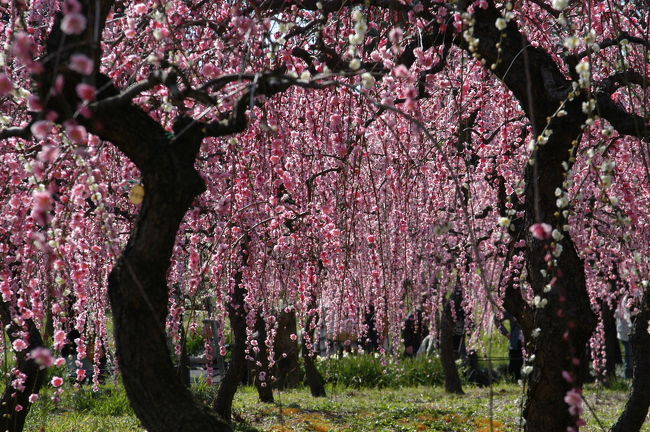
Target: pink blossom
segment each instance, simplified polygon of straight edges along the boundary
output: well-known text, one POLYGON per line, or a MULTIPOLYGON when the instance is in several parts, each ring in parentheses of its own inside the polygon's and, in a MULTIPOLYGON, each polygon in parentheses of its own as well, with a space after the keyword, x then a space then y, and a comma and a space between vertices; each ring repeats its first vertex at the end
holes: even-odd
POLYGON ((19 412, 23 410, 23 406, 19 404, 17 404, 14 409, 15 409, 16 412, 19 412))
POLYGON ((28 110, 34 112, 38 112, 42 111, 42 105, 38 96, 34 95, 30 95, 28 98, 27 103, 28 110))
POLYGON ((12 344, 14 351, 19 352, 20 352, 26 349, 28 345, 27 344, 24 340, 19 338, 19 339, 14 340, 12 344))
POLYGON ((50 211, 52 203, 52 198, 50 192, 46 190, 45 191, 35 190, 32 195, 34 208, 40 211, 50 211))
POLYGON ((562 371, 562 375, 565 381, 569 382, 567 383, 572 383, 574 380, 573 374, 571 372, 567 371, 562 371))
POLYGON ((137 15, 141 15, 146 13, 148 10, 148 8, 146 4, 142 3, 139 3, 134 6, 134 11, 137 15))
POLYGON ((209 78, 213 78, 217 76, 219 72, 219 70, 214 64, 210 63, 206 63, 202 68, 201 72, 205 77, 209 78))
POLYGON ((69 138, 74 144, 81 145, 87 145, 88 135, 86 129, 80 125, 72 125, 66 128, 66 132, 69 138))
POLYGON ((537 223, 532 225, 529 229, 533 236, 535 238, 539 240, 545 240, 551 238, 552 228, 549 224, 543 223, 537 223))
POLYGON ((291 333, 290 338, 292 341, 296 341, 297 340, 297 336, 296 334, 292 334, 291 333))
POLYGON ((51 381, 51 385, 54 387, 60 387, 63 383, 64 382, 63 378, 62 378, 58 376, 54 376, 51 381))
POLYGON ((54 365, 57 367, 60 367, 64 365, 65 363, 65 359, 63 357, 59 357, 54 361, 54 365))
POLYGON ((580 416, 583 411, 583 400, 581 394, 579 390, 574 388, 574 389, 569 390, 566 394, 564 398, 564 402, 569 406, 569 413, 573 416, 580 416))
POLYGON ((33 404, 39 400, 39 396, 40 395, 32 393, 28 398, 29 402, 33 404))
POLYGON ((81 83, 76 86, 76 93, 82 100, 87 101, 93 101, 96 96, 96 88, 89 84, 81 83))
POLYGON ((85 30, 86 26, 86 17, 80 13, 73 12, 66 14, 61 22, 61 30, 65 33, 71 35, 76 35, 80 34, 85 30))
POLYGON ((90 75, 93 71, 94 67, 94 63, 92 59, 83 54, 74 54, 70 57, 70 61, 69 65, 70 69, 83 75, 90 75))
POLYGON ((392 29, 389 33, 389 39, 393 44, 397 44, 402 40, 403 36, 403 32, 401 28, 397 27, 392 29))
POLYGON ((29 357, 33 359, 38 364, 43 368, 52 366, 53 362, 52 352, 48 348, 42 347, 37 347, 30 352, 29 357))
POLYGON ((14 87, 12 82, 8 75, 4 73, 3 73, 1 74, 0 75, 0 97, 6 96, 12 92, 14 87))
POLYGON ((81 368, 76 370, 76 380, 79 381, 83 381, 86 377, 86 370, 81 368))
POLYGON ((46 138, 49 134, 53 126, 51 122, 46 120, 40 120, 35 122, 31 125, 30 130, 33 136, 38 139, 42 139, 46 138))

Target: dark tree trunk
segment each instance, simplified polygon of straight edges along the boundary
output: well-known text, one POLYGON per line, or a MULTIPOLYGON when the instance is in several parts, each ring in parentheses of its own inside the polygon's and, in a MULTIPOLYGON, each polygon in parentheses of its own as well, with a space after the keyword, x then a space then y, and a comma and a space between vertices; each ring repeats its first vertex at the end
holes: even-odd
MULTIPOLYGON (((570 415, 564 398, 568 390, 581 387, 580 376, 573 361, 584 364, 586 344, 595 326, 595 319, 586 289, 583 264, 578 255, 569 233, 563 231, 564 238, 555 242, 564 250, 557 258, 551 255, 552 238, 541 241, 534 238, 528 228, 537 223, 545 223, 560 231, 567 222, 557 204, 556 188, 564 189, 566 169, 572 166, 574 152, 582 132, 581 127, 588 117, 582 112, 582 104, 586 99, 584 94, 572 94, 572 100, 566 100, 572 86, 548 52, 532 46, 513 21, 502 31, 495 29, 494 22, 501 14, 492 2, 488 2, 488 8, 475 10, 473 33, 480 41, 478 52, 488 65, 494 64, 493 72, 516 96, 531 123, 535 138, 547 130, 553 131, 547 142, 538 145, 532 155, 532 164, 526 166, 525 226, 521 228, 526 237, 526 260, 528 279, 535 294, 549 301, 544 309, 535 309, 530 316, 520 321, 527 337, 528 351, 535 355, 524 412, 527 432, 566 431, 568 427, 576 427, 576 418, 570 415), (577 378, 572 384, 562 378, 562 371, 573 371, 577 378), (554 115, 562 101, 567 101, 563 108, 568 114, 562 118, 554 115), (537 328, 541 330, 540 337, 530 340, 531 331, 537 328), (557 277, 550 293, 543 292, 553 277, 557 277)), ((523 312, 522 302, 509 300, 509 304, 514 308, 508 311, 519 319, 523 312)), ((461 46, 471 51, 466 42, 459 39, 461 46)))
POLYGON ((611 430, 613 432, 636 432, 640 431, 647 416, 650 405, 650 335, 648 332, 648 322, 650 319, 650 292, 645 292, 640 312, 634 319, 633 331, 630 337, 630 343, 632 346, 632 355, 634 368, 632 386, 632 390, 623 412, 611 430))
POLYGON ((601 315, 603 323, 604 332, 605 354, 605 364, 603 372, 604 380, 606 383, 615 378, 616 376, 616 366, 622 363, 623 360, 619 341, 617 337, 616 326, 616 321, 614 316, 615 308, 610 308, 607 302, 601 301, 601 315))
POLYGON ((31 408, 31 404, 28 399, 31 394, 38 394, 43 384, 48 371, 38 365, 35 360, 27 358, 27 354, 36 348, 43 347, 42 335, 32 320, 26 320, 24 326, 19 326, 11 319, 10 306, 7 302, 0 302, 0 315, 3 325, 10 323, 7 332, 11 343, 18 338, 13 335, 26 330, 29 336, 28 347, 20 352, 15 352, 16 360, 15 367, 27 377, 24 383, 25 389, 21 391, 12 387, 8 381, 3 393, 0 408, 0 430, 4 432, 19 432, 23 430, 26 418, 31 408), (15 411, 18 404, 23 408, 19 411, 15 411))
MULTIPOLYGON (((125 390, 132 407, 145 429, 154 432, 219 432, 232 430, 229 424, 194 400, 190 391, 179 379, 170 356, 165 330, 169 294, 167 275, 178 228, 193 199, 205 190, 205 184, 193 166, 204 135, 201 126, 182 116, 176 118, 172 135, 128 98, 119 98, 119 91, 107 76, 98 73, 93 76, 95 86, 102 89, 99 101, 91 107, 90 119, 77 118, 89 131, 119 148, 140 170, 145 190, 144 201, 126 247, 109 277, 108 290, 113 316, 116 351, 125 390)), ((100 46, 94 38, 100 35, 113 4, 112 0, 82 1, 82 9, 88 18, 86 28, 81 34, 67 35, 61 31, 62 14, 58 14, 47 41, 43 60, 44 72, 34 77, 41 100, 48 102, 44 110, 56 113, 61 123, 72 118, 73 110, 80 102, 75 89, 82 76, 66 67, 69 56, 79 51, 98 61, 101 56, 100 46), (60 91, 51 94, 54 76, 64 84, 60 91)), ((220 129, 232 134, 236 127, 220 129)))
POLYGON ((306 378, 312 397, 326 397, 325 383, 320 373, 316 367, 313 356, 308 347, 308 344, 313 344, 314 338, 315 328, 312 327, 313 316, 308 316, 303 333, 301 348, 301 351, 304 364, 306 378))
POLYGON ((291 335, 296 334, 297 326, 296 314, 293 310, 290 312, 283 311, 279 313, 277 332, 274 341, 274 350, 277 360, 274 368, 276 380, 275 385, 277 389, 294 388, 299 386, 301 379, 298 358, 299 353, 297 340, 292 340, 291 335))
MULTIPOLYGON (((230 325, 233 335, 234 342, 231 349, 231 359, 230 364, 220 385, 217 397, 214 403, 214 408, 225 420, 230 421, 232 414, 232 403, 236 392, 239 385, 242 381, 246 372, 247 365, 245 352, 246 346, 246 316, 245 301, 246 291, 242 284, 243 273, 241 269, 235 274, 234 281, 234 288, 227 306, 230 325)), ((247 249, 248 239, 246 236, 241 245, 242 268, 248 264, 248 256, 247 249)))
POLYGON ((458 394, 464 394, 460 378, 456 364, 456 351, 453 340, 454 332, 454 325, 450 302, 447 300, 444 305, 440 321, 440 356, 443 369, 445 391, 449 393, 458 394))
MULTIPOLYGON (((540 432, 566 430, 568 426, 576 427, 577 418, 569 413, 564 397, 569 390, 582 387, 582 368, 586 367, 588 361, 586 347, 595 327, 595 316, 591 308, 585 282, 584 265, 568 232, 563 232, 563 239, 557 242, 562 248, 562 253, 556 257, 551 256, 550 240, 540 241, 527 232, 527 245, 526 254, 529 279, 535 294, 548 301, 548 305, 534 312, 534 327, 541 329, 540 336, 531 340, 530 336, 532 329, 527 329, 529 347, 535 355, 524 412, 527 432, 540 432), (571 383, 562 378, 564 370, 573 373, 575 381, 571 383), (556 278, 550 292, 546 293, 543 288, 556 278), (554 258, 556 264, 549 268, 549 257, 554 258), (547 271, 551 276, 544 276, 541 271, 547 271)), ((526 175, 526 227, 542 221, 559 230, 565 223, 556 205, 555 189, 563 185, 564 171, 561 164, 569 158, 572 140, 579 137, 581 116, 577 114, 579 109, 575 102, 567 104, 567 108, 574 116, 570 123, 551 125, 554 132, 549 142, 537 150, 536 166, 529 166, 526 175)))
POLYGON ((167 143, 167 137, 143 136, 142 141, 158 140, 158 152, 150 155, 142 170, 143 180, 146 193, 136 226, 123 253, 109 278, 109 293, 113 314, 117 353, 125 389, 134 410, 146 429, 154 432, 175 431, 230 431, 231 427, 222 419, 195 401, 191 393, 175 373, 166 341, 165 326, 169 292, 166 279, 178 227, 193 199, 205 189, 204 183, 193 167, 194 158, 201 142, 192 132, 186 132, 173 144, 167 143))
POLYGON ((177 372, 179 377, 184 384, 189 388, 191 383, 190 374, 190 364, 189 357, 187 351, 187 341, 186 332, 183 326, 181 324, 180 331, 180 341, 181 351, 179 356, 179 360, 177 372))
POLYGON ((268 353, 266 342, 267 334, 265 321, 258 312, 255 328, 258 335, 257 340, 259 350, 251 363, 251 373, 254 385, 257 389, 260 401, 264 403, 273 403, 274 401, 269 364, 268 353), (264 379, 260 379, 263 375, 264 379))

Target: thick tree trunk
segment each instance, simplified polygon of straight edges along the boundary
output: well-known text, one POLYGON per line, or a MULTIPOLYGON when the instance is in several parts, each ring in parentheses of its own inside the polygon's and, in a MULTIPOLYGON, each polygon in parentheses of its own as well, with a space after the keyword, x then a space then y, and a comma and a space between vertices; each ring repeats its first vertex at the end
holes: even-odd
POLYGON ((301 381, 298 358, 299 352, 297 340, 291 339, 291 335, 296 335, 297 327, 296 313, 292 309, 291 313, 283 311, 279 313, 277 332, 274 341, 274 350, 277 360, 274 368, 275 374, 277 380, 275 384, 276 388, 281 389, 298 387, 301 381))
POLYGON ((274 401, 269 364, 268 353, 266 342, 267 334, 265 321, 259 313, 254 327, 258 335, 257 340, 259 350, 255 356, 255 360, 251 362, 251 370, 253 382, 257 390, 260 401, 264 403, 273 403, 274 401))
POLYGON ((36 348, 43 347, 43 342, 41 334, 31 319, 25 321, 24 326, 19 326, 11 319, 10 306, 7 302, 0 302, 0 318, 4 325, 9 325, 7 332, 11 343, 18 338, 13 335, 26 330, 29 336, 28 347, 20 352, 15 352, 16 360, 15 368, 27 377, 23 383, 24 390, 15 389, 8 382, 3 393, 0 408, 0 431, 7 432, 21 432, 24 427, 25 421, 31 407, 29 396, 33 394, 38 394, 47 375, 47 370, 39 366, 34 359, 27 359, 27 354, 36 348), (22 409, 16 410, 19 405, 22 409))
MULTIPOLYGON (((194 157, 201 142, 191 133, 186 133, 173 144, 161 145, 157 154, 151 154, 142 172, 146 195, 136 226, 122 255, 109 278, 109 293, 113 314, 117 353, 125 389, 134 410, 146 429, 152 432, 181 431, 185 432, 230 431, 231 427, 222 419, 195 401, 191 393, 175 373, 166 341, 165 326, 169 292, 166 279, 178 227, 193 199, 204 190, 204 183, 193 167, 194 157)), ((150 140, 155 137, 143 137, 150 140)))
POLYGON ((632 352, 634 369, 631 393, 623 411, 616 423, 611 430, 613 432, 636 432, 640 431, 647 416, 650 405, 650 363, 650 335, 648 332, 648 322, 650 319, 650 293, 646 292, 641 307, 641 312, 635 317, 634 322, 633 330, 630 336, 630 342, 632 346, 632 352))
MULTIPOLYGON (((573 142, 580 134, 580 126, 582 119, 579 102, 574 100, 565 106, 570 113, 569 120, 556 119, 550 125, 554 132, 549 141, 537 150, 535 165, 529 165, 526 174, 526 228, 542 221, 562 232, 563 238, 559 240, 534 238, 530 231, 526 231, 527 239, 526 256, 529 279, 535 295, 548 301, 548 306, 534 310, 532 326, 540 329, 540 336, 530 339, 531 329, 527 328, 531 351, 535 355, 524 412, 527 432, 565 431, 569 426, 576 428, 577 418, 569 413, 564 397, 569 390, 582 387, 582 377, 581 368, 586 367, 587 359, 586 347, 595 327, 596 319, 591 307, 584 276, 584 264, 578 255, 570 235, 562 229, 566 222, 556 204, 555 190, 563 187, 565 171, 561 164, 569 159, 573 142), (574 381, 570 382, 563 378, 564 371, 572 373, 574 381), (557 254, 554 244, 561 248, 561 253, 557 254), (547 286, 552 287, 549 292, 544 291, 547 286)), ((543 121, 536 129, 537 133, 541 133, 543 121)))
POLYGON ((314 338, 315 328, 312 328, 312 324, 313 316, 308 316, 303 333, 301 348, 301 351, 305 370, 306 378, 312 397, 326 397, 325 382, 317 368, 309 349, 308 344, 313 344, 314 338))
MULTIPOLYGON (((216 400, 213 405, 215 410, 227 421, 231 421, 233 399, 239 385, 242 381, 246 372, 247 365, 245 352, 246 346, 246 313, 244 300, 246 295, 246 291, 242 284, 243 273, 240 269, 235 275, 234 280, 234 287, 227 307, 230 324, 233 334, 234 342, 231 349, 231 362, 220 385, 216 400)), ((248 255, 247 250, 248 238, 244 238, 241 251, 242 261, 242 267, 246 266, 248 262, 248 255)))
POLYGON ((451 311, 451 304, 446 300, 441 316, 440 325, 440 356, 443 369, 445 391, 449 393, 458 394, 464 394, 460 378, 456 364, 456 352, 453 341, 454 329, 453 317, 451 311))

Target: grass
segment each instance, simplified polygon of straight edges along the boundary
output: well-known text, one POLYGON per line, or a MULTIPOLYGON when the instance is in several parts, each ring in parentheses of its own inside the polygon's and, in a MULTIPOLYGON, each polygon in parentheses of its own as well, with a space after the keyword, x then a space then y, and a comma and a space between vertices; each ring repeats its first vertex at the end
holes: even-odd
POLYGON ((49 388, 41 392, 41 399, 34 405, 28 416, 25 431, 30 432, 68 432, 72 431, 85 432, 112 431, 119 432, 141 432, 143 429, 131 408, 122 386, 116 383, 104 384, 98 392, 93 392, 87 385, 78 390, 66 389, 59 403, 54 403, 51 399, 53 392, 49 388))
MULTIPOLYGON (((440 387, 420 386, 395 388, 365 389, 328 385, 328 398, 312 398, 306 388, 276 393, 276 404, 260 404, 254 388, 246 387, 237 392, 234 408, 236 430, 249 432, 264 431, 280 432, 301 431, 346 431, 350 432, 387 431, 490 432, 489 389, 465 386, 466 396, 447 395, 440 387)), ((60 403, 54 404, 45 392, 28 417, 27 432, 140 432, 144 430, 130 408, 122 387, 118 384, 105 384, 97 394, 86 388, 79 391, 66 390, 60 403)), ((498 384, 493 387, 493 432, 513 432, 518 430, 517 425, 522 389, 514 384, 498 384)), ((594 407, 602 424, 608 429, 619 414, 625 402, 626 392, 619 389, 611 390, 589 385, 585 392, 588 403, 594 407)), ((593 432, 600 431, 593 416, 586 412, 587 427, 580 431, 593 432)), ((204 397, 214 391, 205 387, 202 391, 204 397)), ((649 424, 642 431, 650 431, 649 424)))

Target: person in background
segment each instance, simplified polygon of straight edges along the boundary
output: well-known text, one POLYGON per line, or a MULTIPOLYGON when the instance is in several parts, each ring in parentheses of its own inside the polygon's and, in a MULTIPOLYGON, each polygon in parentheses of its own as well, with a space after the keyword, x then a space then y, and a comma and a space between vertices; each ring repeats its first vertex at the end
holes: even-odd
POLYGON ((625 378, 630 380, 633 376, 632 349, 629 340, 632 324, 628 302, 629 298, 626 294, 619 303, 615 315, 616 321, 617 337, 622 343, 624 348, 625 366, 625 378))
POLYGON ((404 355, 406 357, 415 357, 422 342, 429 332, 427 324, 421 309, 418 309, 409 315, 406 320, 402 332, 402 336, 405 348, 404 355))
POLYGON ((497 323, 497 327, 502 334, 508 338, 509 342, 509 356, 508 373, 514 377, 517 381, 521 379, 521 371, 523 364, 523 355, 522 351, 523 345, 523 333, 518 321, 511 315, 505 312, 503 319, 497 323), (505 327, 504 322, 505 320, 509 321, 510 327, 510 331, 505 327))

